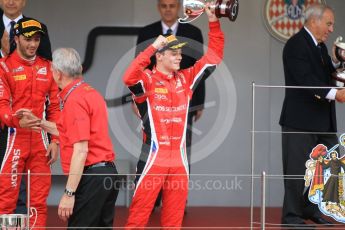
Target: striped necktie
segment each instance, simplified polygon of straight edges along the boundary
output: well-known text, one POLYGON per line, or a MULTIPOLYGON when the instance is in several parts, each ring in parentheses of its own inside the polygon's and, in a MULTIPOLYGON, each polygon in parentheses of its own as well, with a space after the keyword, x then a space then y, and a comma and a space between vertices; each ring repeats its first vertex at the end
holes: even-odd
POLYGON ((15 40, 14 37, 15 37, 14 26, 16 23, 15 21, 11 21, 10 24, 11 25, 10 30, 9 39, 10 37, 10 53, 11 53, 15 50, 16 46, 15 40))

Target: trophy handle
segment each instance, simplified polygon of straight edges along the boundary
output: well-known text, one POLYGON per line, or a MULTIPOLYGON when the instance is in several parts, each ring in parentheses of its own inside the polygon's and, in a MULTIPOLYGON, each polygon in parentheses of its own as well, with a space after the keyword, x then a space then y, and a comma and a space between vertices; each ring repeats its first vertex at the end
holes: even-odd
POLYGON ((186 13, 184 18, 180 18, 179 17, 178 22, 183 24, 190 23, 194 21, 202 15, 203 14, 200 14, 194 18, 193 18, 189 20, 188 21, 189 17, 186 13))
POLYGON ((29 217, 30 218, 34 216, 35 213, 35 220, 33 224, 30 229, 31 230, 33 229, 36 223, 38 215, 37 210, 37 209, 33 207, 30 208, 30 213, 31 213, 29 217))
POLYGON ((189 17, 187 14, 184 14, 184 18, 179 18, 178 21, 180 23, 188 23, 188 21, 187 21, 189 17))
POLYGON ((340 35, 338 38, 337 36, 336 43, 337 43, 342 41, 343 39, 342 35, 341 37, 340 35))
POLYGON ((184 16, 184 18, 180 18, 177 20, 178 22, 183 24, 188 23, 190 23, 194 21, 200 17, 202 15, 203 11, 199 14, 199 15, 189 20, 188 21, 189 15, 185 13, 184 16))
POLYGON ((226 10, 229 12, 227 12, 229 16, 228 17, 230 21, 235 21, 237 19, 239 8, 239 0, 235 0, 233 1, 229 1, 227 4, 228 9, 226 10))

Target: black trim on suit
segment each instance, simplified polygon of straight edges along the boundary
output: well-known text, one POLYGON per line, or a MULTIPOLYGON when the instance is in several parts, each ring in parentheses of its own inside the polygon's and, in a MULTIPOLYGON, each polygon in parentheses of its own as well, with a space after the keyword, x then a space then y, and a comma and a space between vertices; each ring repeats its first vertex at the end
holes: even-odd
MULTIPOLYGON (((51 45, 50 41, 47 26, 42 23, 41 23, 43 31, 45 32, 45 35, 41 37, 40 45, 39 46, 37 52, 38 55, 46 59, 51 60, 52 60, 52 56, 51 45)), ((20 186, 20 190, 16 208, 15 213, 19 214, 23 214, 27 213, 26 206, 26 183, 23 179, 20 186)), ((5 126, 4 128, 0 127, 0 166, 1 167, 4 157, 7 146, 8 132, 8 128, 5 126)), ((5 26, 3 22, 3 12, 0 8, 0 38, 2 38, 5 28, 5 26)), ((1 48, 1 42, 0 44, 0 50, 1 48)), ((24 18, 27 16, 23 16, 24 18)), ((0 56, 1 58, 1 53, 0 56)))
MULTIPOLYGON (((37 52, 40 56, 49 60, 52 60, 51 44, 50 43, 47 27, 42 23, 41 23, 43 27, 43 31, 45 31, 46 35, 42 36, 39 48, 38 48, 37 52)), ((1 166, 4 156, 6 148, 6 143, 8 134, 8 130, 5 126, 3 130, 0 126, 0 140, 1 144, 0 151, 0 166, 1 166)), ((5 26, 3 22, 3 12, 0 8, 0 38, 2 38, 5 28, 5 26)), ((0 44, 0 50, 1 48, 1 42, 0 44)))
MULTIPOLYGON (((203 53, 203 38, 200 29, 192 25, 188 24, 179 24, 177 28, 176 37, 181 41, 185 41, 189 44, 182 49, 182 60, 180 66, 181 69, 185 69, 194 65, 196 61, 202 57, 203 53)), ((186 134, 187 157, 189 165, 189 172, 190 170, 192 131, 193 117, 197 110, 204 108, 205 96, 205 81, 208 77, 214 70, 214 68, 207 68, 202 74, 201 80, 197 82, 193 88, 193 94, 192 98, 190 102, 188 118, 188 126, 186 134)), ((138 40, 137 38, 136 56, 154 42, 154 41, 158 36, 163 34, 163 29, 161 21, 156 22, 142 28, 139 33, 138 40)), ((147 67, 152 70, 152 69, 155 64, 155 58, 153 55, 151 58, 151 64, 147 67)), ((159 206, 162 194, 161 191, 158 196, 156 201, 155 206, 159 206)), ((143 164, 141 158, 138 163, 138 167, 139 166, 143 164)), ((141 174, 139 167, 139 171, 136 172, 141 174)))
MULTIPOLYGON (((189 41, 188 45, 183 49, 183 55, 180 67, 183 69, 187 68, 193 65, 203 54, 203 38, 200 29, 192 25, 188 24, 179 24, 177 29, 176 36, 179 40, 184 41, 189 41)), ((163 34, 163 30, 162 25, 160 20, 156 22, 142 28, 139 33, 137 41, 136 56, 142 51, 148 47, 158 36, 163 34)), ((203 107, 205 100, 205 81, 201 80, 194 92, 190 105, 190 107, 199 106, 203 107)), ((209 71, 205 72, 205 76, 202 77, 202 79, 206 79, 212 72, 210 69, 209 71)), ((147 67, 151 69, 156 62, 152 57, 151 64, 147 67)))

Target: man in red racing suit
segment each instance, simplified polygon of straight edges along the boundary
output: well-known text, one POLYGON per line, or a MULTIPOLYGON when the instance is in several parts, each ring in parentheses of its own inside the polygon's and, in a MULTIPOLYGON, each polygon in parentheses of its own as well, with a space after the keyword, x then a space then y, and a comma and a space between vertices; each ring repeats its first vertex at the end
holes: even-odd
POLYGON ((206 12, 209 19, 209 47, 206 54, 190 68, 183 70, 178 70, 181 59, 181 49, 186 43, 181 43, 172 35, 167 37, 161 36, 132 62, 125 74, 124 81, 131 91, 142 120, 144 137, 141 156, 137 168, 136 188, 131 205, 126 227, 132 229, 146 226, 158 193, 162 188, 163 192, 161 224, 165 229, 170 228, 179 229, 182 223, 188 192, 188 163, 186 153, 186 141, 185 134, 189 104, 195 86, 200 79, 204 70, 209 67, 213 67, 221 62, 223 56, 224 42, 224 35, 220 28, 220 24, 213 11, 206 7, 206 12), (158 63, 152 71, 143 69, 150 63, 150 57, 155 54, 158 63))
MULTIPOLYGON (((0 214, 9 214, 14 212, 18 196, 22 174, 30 170, 32 174, 30 181, 30 207, 36 208, 38 216, 35 227, 45 227, 47 216, 47 207, 46 202, 49 192, 51 183, 50 172, 50 164, 54 160, 49 160, 48 155, 53 154, 55 159, 58 150, 57 142, 49 144, 47 134, 41 130, 33 131, 25 128, 25 122, 19 121, 20 115, 15 112, 22 108, 30 109, 35 115, 41 119, 46 119, 56 122, 59 116, 58 88, 52 77, 51 66, 51 62, 35 55, 40 42, 40 36, 44 36, 44 33, 39 22, 33 19, 27 18, 19 20, 15 28, 17 48, 12 54, 0 60, 0 118, 1 124, 9 127, 6 150, 3 162, 0 169, 0 214)), ((35 219, 33 216, 30 220, 30 226, 32 226, 35 219)), ((52 136, 52 142, 56 142, 57 137, 52 136)))

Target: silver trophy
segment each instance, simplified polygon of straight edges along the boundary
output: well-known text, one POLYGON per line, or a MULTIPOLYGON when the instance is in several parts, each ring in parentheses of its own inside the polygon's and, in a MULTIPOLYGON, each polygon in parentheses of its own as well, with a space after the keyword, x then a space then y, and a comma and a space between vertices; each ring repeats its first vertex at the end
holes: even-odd
POLYGON ((336 40, 334 44, 335 44, 336 48, 336 53, 335 53, 338 60, 342 62, 343 64, 345 61, 345 42, 343 42, 343 37, 339 36, 336 40))
MULTIPOLYGON (((181 23, 189 23, 195 20, 203 14, 205 7, 206 2, 211 2, 207 0, 184 0, 183 2, 184 18, 180 18, 177 20, 181 23)), ((217 0, 214 5, 210 6, 215 9, 215 13, 218 18, 225 17, 229 18, 230 21, 235 21, 237 17, 239 8, 239 0, 217 0)))
POLYGON ((335 53, 336 57, 342 64, 342 68, 338 69, 335 75, 333 75, 333 79, 335 80, 336 86, 340 87, 344 87, 345 83, 345 65, 344 67, 345 59, 345 42, 343 42, 343 38, 340 36, 339 36, 334 43, 335 47, 335 53))
POLYGON ((37 218, 37 210, 34 208, 30 208, 31 212, 30 218, 31 216, 32 218, 34 214, 32 213, 35 213, 35 219, 36 217, 34 224, 29 229, 29 220, 28 215, 22 214, 6 214, 0 215, 0 230, 28 230, 33 228, 36 222, 37 218))
POLYGON ((21 214, 3 214, 5 215, 0 215, 0 224, 1 230, 23 230, 27 229, 27 215, 21 214))

